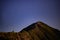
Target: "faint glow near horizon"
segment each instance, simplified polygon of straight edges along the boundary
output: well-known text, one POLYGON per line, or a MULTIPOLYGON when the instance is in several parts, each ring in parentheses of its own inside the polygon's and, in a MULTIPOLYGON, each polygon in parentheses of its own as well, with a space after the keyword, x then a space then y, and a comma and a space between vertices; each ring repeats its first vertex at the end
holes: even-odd
POLYGON ((41 21, 47 24, 52 27, 57 28, 55 29, 60 29, 60 24, 59 19, 60 21, 59 8, 59 4, 58 0, 57 1, 53 0, 47 1, 49 0, 43 1, 45 0, 28 0, 30 1, 26 0, 21 0, 19 1, 15 0, 17 1, 10 0, 12 1, 1 1, 1 6, 2 10, 1 14, 2 12, 2 16, 3 24, 1 28, 0 26, 0 31, 6 31, 4 32, 8 31, 12 31, 13 30, 17 32, 22 30, 22 29, 35 22, 40 21, 41 21))

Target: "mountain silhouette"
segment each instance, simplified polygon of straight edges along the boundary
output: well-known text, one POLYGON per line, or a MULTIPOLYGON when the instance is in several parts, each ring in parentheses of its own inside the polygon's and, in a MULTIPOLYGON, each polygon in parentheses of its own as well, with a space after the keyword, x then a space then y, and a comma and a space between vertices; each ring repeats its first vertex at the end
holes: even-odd
POLYGON ((35 23, 34 23, 23 29, 19 32, 0 32, 0 40, 60 40, 60 31, 54 28, 53 28, 42 22, 37 22, 35 23))

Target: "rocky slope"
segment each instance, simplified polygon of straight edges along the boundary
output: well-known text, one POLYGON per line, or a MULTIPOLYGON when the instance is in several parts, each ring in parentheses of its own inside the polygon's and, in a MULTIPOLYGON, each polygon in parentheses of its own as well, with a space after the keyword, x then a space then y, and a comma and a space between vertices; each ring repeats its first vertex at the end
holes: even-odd
POLYGON ((60 40, 60 31, 56 29, 52 28, 44 23, 42 22, 38 22, 34 23, 25 28, 24 29, 17 33, 18 32, 0 32, 0 40, 60 40))

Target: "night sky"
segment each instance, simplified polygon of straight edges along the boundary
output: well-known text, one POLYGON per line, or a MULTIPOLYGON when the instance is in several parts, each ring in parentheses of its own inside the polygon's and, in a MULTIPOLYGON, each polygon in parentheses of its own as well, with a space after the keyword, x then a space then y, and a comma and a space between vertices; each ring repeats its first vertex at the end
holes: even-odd
POLYGON ((10 32, 14 30, 16 32, 20 31, 24 28, 33 23, 39 21, 41 21, 47 24, 52 27, 60 30, 60 16, 59 11, 60 13, 60 6, 59 8, 60 4, 60 1, 58 0, 0 0, 0 32, 9 32, 10 30, 10 32))

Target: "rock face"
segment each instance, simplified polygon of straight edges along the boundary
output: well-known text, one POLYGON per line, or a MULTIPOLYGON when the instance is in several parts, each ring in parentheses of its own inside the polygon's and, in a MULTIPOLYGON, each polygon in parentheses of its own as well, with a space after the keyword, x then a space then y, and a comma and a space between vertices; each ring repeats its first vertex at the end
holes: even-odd
POLYGON ((38 22, 34 23, 25 28, 19 32, 0 32, 0 40, 60 40, 60 31, 56 29, 52 28, 44 23, 42 22, 38 22))

